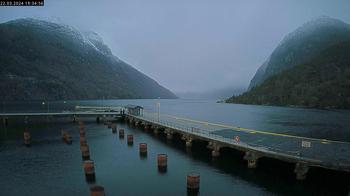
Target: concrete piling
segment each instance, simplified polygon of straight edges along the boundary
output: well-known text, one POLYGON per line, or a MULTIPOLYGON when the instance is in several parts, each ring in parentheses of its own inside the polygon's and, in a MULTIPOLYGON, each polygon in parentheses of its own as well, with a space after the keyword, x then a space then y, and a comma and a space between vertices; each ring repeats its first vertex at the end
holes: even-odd
POLYGON ((23 135, 24 137, 24 143, 28 148, 31 144, 31 137, 30 133, 26 128, 23 135))
POLYGON ((304 180, 306 179, 306 175, 309 169, 309 166, 305 163, 300 162, 296 163, 296 165, 294 171, 296 174, 296 179, 299 180, 304 180))
POLYGON ((62 140, 64 140, 67 134, 68 133, 64 130, 61 130, 61 136, 62 140))
POLYGON ((80 137, 85 137, 85 130, 84 129, 80 129, 79 132, 80 137))
POLYGON ((159 129, 157 127, 155 128, 154 128, 153 132, 156 136, 159 132, 159 129))
POLYGON ((192 147, 192 138, 187 138, 186 141, 186 147, 188 148, 192 147))
POLYGON ((117 125, 113 123, 111 126, 112 128, 112 133, 116 133, 117 131, 117 125))
POLYGON ((257 167, 258 160, 260 157, 257 153, 249 151, 247 151, 244 156, 244 159, 247 160, 248 168, 252 168, 253 169, 257 167))
POLYGON ((220 156, 220 146, 215 143, 213 143, 211 147, 212 147, 212 152, 211 153, 213 158, 216 158, 220 156))
POLYGON ((80 146, 88 145, 87 144, 87 142, 86 137, 80 137, 80 146))
POLYGON ((166 137, 168 140, 172 140, 173 138, 173 131, 169 130, 171 129, 166 128, 165 131, 166 137))
POLYGON ((68 134, 67 133, 65 140, 64 141, 68 144, 72 144, 72 137, 68 134))
POLYGON ((172 140, 173 138, 173 134, 169 132, 169 134, 168 132, 166 137, 168 140, 172 140))
POLYGON ((83 121, 79 121, 79 130, 84 130, 85 126, 83 121))
POLYGON ((94 161, 90 160, 86 160, 86 162, 85 160, 83 164, 86 180, 86 181, 90 182, 94 182, 95 180, 95 174, 94 161))
POLYGON ((80 147, 82 155, 82 160, 85 160, 83 161, 88 160, 90 159, 90 157, 89 149, 88 145, 83 145, 80 147))
POLYGON ((165 154, 158 154, 157 156, 158 170, 159 172, 164 173, 167 171, 167 155, 165 154))
POLYGON ((125 135, 124 130, 124 129, 119 129, 119 138, 124 138, 124 133, 125 135))
POLYGON ((63 130, 61 130, 61 133, 62 139, 65 143, 70 144, 72 143, 72 138, 68 132, 63 130))
POLYGON ((132 134, 128 134, 127 137, 127 144, 131 146, 132 144, 133 146, 133 135, 132 134))
POLYGON ((187 193, 190 194, 198 194, 200 185, 200 174, 198 173, 192 172, 187 175, 187 193))
POLYGON ((1 120, 3 120, 3 123, 6 127, 8 124, 8 119, 9 118, 5 117, 1 120))
POLYGON ((147 131, 149 130, 149 126, 146 122, 144 125, 144 130, 147 131))
POLYGON ((105 194, 104 187, 97 185, 93 185, 95 186, 90 187, 90 196, 105 196, 105 194))
POLYGON ((140 143, 139 146, 139 150, 140 156, 144 157, 147 156, 147 143, 140 143))

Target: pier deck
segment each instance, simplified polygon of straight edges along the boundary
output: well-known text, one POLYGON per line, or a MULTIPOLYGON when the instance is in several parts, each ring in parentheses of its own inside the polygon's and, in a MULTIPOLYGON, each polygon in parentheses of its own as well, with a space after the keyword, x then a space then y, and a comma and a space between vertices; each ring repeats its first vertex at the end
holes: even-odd
POLYGON ((262 157, 268 157, 288 162, 296 163, 296 174, 300 166, 307 172, 309 166, 319 167, 336 170, 350 172, 350 143, 345 142, 322 139, 309 138, 277 133, 248 129, 195 120, 174 116, 162 114, 158 119, 157 113, 148 113, 144 112, 142 116, 138 116, 126 114, 126 117, 142 124, 148 124, 166 130, 168 134, 178 133, 188 137, 190 141, 198 139, 207 141, 212 145, 213 149, 219 151, 220 148, 227 147, 237 149, 246 153, 245 159, 251 160, 256 164, 257 160, 262 157))

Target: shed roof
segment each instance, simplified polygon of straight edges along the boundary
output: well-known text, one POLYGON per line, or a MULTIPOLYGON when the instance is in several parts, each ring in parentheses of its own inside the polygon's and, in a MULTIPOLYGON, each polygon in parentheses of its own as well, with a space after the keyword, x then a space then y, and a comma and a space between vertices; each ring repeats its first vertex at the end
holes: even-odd
POLYGON ((125 106, 127 109, 143 109, 143 107, 141 106, 129 104, 125 106))

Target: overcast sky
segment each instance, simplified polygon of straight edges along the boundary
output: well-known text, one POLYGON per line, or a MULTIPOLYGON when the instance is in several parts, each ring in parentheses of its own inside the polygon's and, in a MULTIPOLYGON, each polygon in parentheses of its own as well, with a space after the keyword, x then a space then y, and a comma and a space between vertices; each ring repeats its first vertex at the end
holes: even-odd
POLYGON ((266 59, 284 36, 309 20, 325 15, 343 20, 350 24, 350 0, 256 0, 230 0, 226 1, 202 0, 195 1, 187 0, 159 1, 147 0, 45 0, 45 7, 0 7, 0 22, 22 17, 31 17, 54 20, 74 26, 82 30, 91 30, 97 32, 112 50, 114 54, 157 81, 162 85, 175 92, 200 91, 230 87, 247 87, 256 70, 266 59))

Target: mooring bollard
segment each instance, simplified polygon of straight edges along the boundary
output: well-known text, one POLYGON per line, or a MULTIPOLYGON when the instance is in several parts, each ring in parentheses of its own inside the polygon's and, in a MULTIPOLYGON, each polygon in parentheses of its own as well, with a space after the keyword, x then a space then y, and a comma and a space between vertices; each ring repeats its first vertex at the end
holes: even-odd
POLYGON ((119 129, 119 138, 124 138, 124 129, 119 129))
POLYGON ((144 156, 142 157, 147 156, 147 144, 145 143, 140 143, 139 146, 139 150, 140 156, 144 156))
POLYGON ((90 182, 94 182, 95 180, 95 176, 94 161, 90 160, 86 160, 86 162, 85 160, 83 164, 86 180, 86 181, 90 182))
POLYGON ((25 130, 24 133, 23 137, 24 135, 24 143, 28 148, 31 144, 31 136, 28 130, 25 130))
POLYGON ((97 185, 93 185, 95 186, 90 187, 90 196, 105 196, 104 187, 97 185))
POLYGON ((127 137, 127 144, 129 145, 133 145, 133 135, 132 134, 128 134, 127 137))
POLYGON ((158 171, 163 172, 163 173, 167 171, 167 155, 165 154, 158 154, 157 157, 158 167, 158 171))
POLYGON ((187 175, 187 192, 190 194, 197 194, 199 192, 200 182, 200 175, 201 174, 192 172, 187 175))
POLYGON ((80 147, 82 155, 82 158, 85 162, 85 160, 89 160, 90 158, 89 148, 88 145, 84 145, 80 147))
POLYGON ((112 133, 116 133, 117 131, 117 125, 113 123, 112 126, 112 133))

